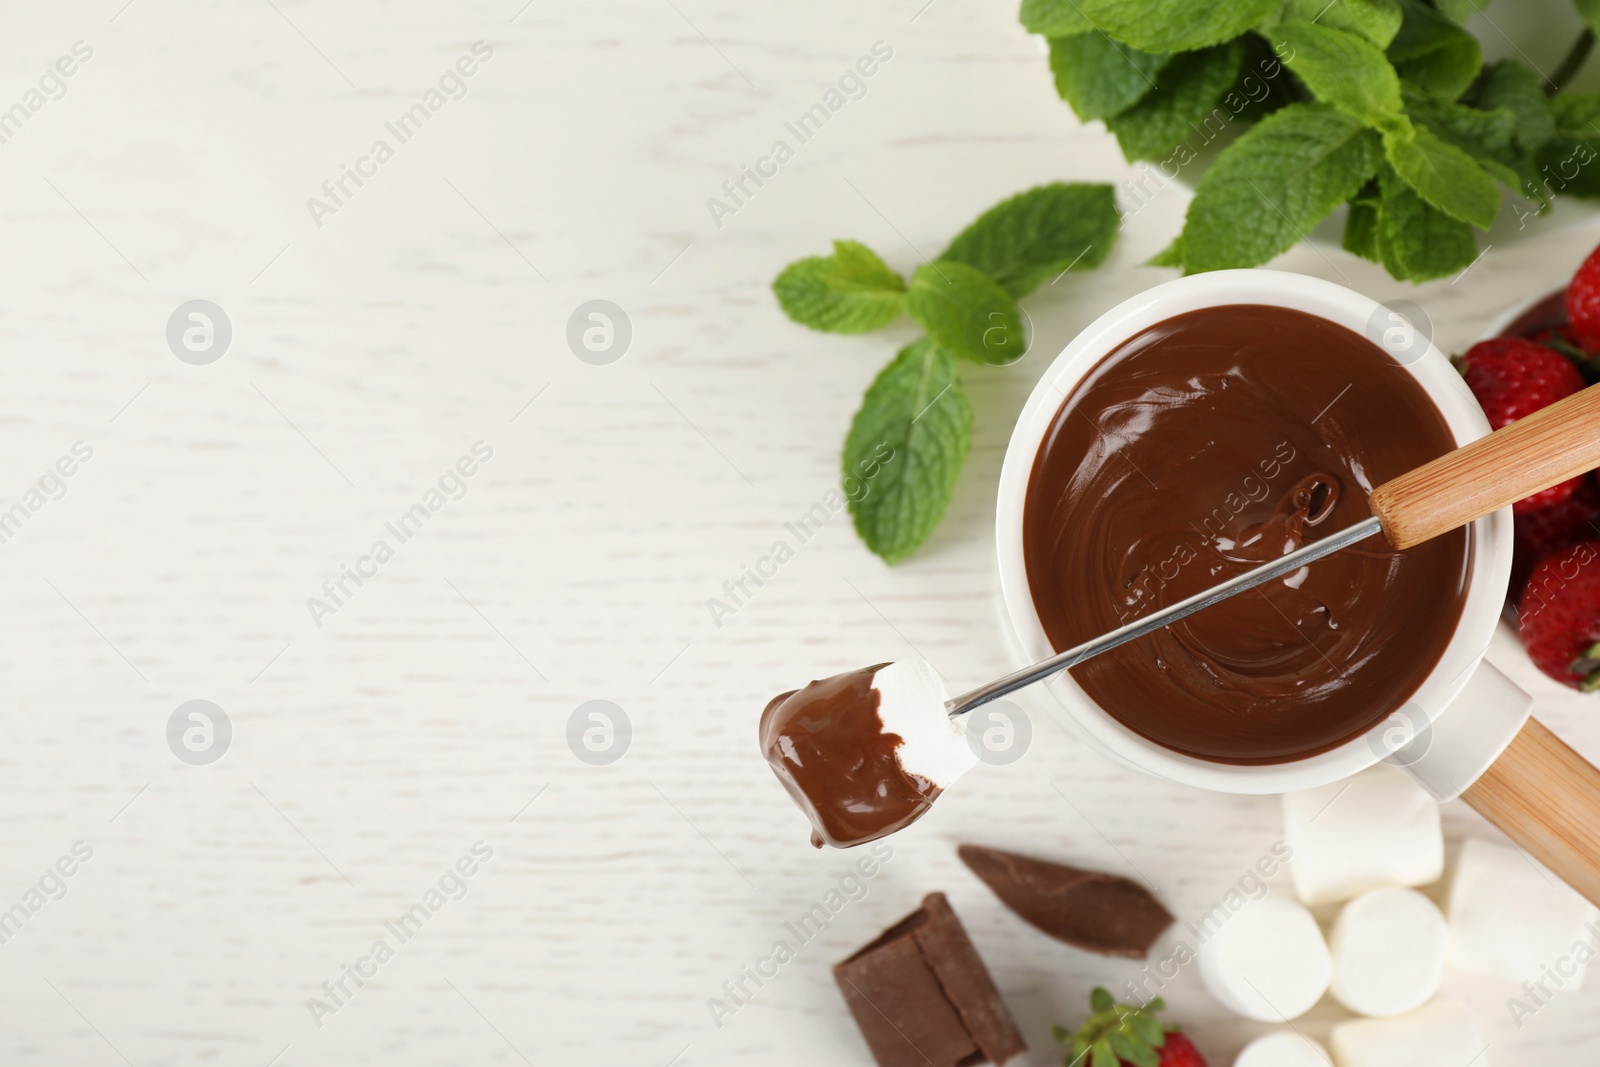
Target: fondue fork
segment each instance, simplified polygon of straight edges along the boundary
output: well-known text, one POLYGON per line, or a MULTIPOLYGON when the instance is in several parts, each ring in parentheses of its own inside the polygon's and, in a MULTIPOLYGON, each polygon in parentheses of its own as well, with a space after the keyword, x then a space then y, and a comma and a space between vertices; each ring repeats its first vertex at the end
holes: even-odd
POLYGON ((1372 517, 1160 610, 945 702, 948 714, 954 718, 1266 582, 1285 575, 1381 532, 1393 549, 1404 550, 1451 531, 1522 498, 1600 466, 1600 385, 1594 385, 1375 488, 1368 498, 1372 517))

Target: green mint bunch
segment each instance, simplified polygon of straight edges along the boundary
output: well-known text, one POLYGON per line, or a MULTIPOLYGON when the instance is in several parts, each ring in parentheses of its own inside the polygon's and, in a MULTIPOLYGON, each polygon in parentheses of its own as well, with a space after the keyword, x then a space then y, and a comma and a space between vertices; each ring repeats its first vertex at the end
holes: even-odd
POLYGON ((1394 277, 1417 282, 1461 272, 1479 256, 1474 229, 1487 229, 1500 209, 1503 186, 1526 201, 1528 215, 1544 209, 1554 195, 1600 196, 1600 94, 1563 94, 1560 88, 1586 57, 1600 23, 1600 0, 1575 0, 1588 28, 1551 82, 1515 60, 1484 64, 1479 42, 1461 23, 1486 0, 1022 0, 1021 21, 1029 31, 1047 36, 1057 91, 1082 120, 1103 120, 1129 160, 1150 160, 1169 178, 1188 165, 1203 170, 1181 235, 1152 262, 1190 272, 1256 266, 1287 250, 1342 204, 1349 204, 1343 247, 1386 268, 1394 277))
POLYGON ((1109 254, 1121 221, 1112 188, 1106 184, 1053 183, 1024 192, 993 206, 958 235, 939 257, 916 268, 908 281, 862 243, 836 240, 833 255, 801 259, 784 268, 772 285, 779 304, 790 319, 816 330, 839 333, 862 333, 882 328, 908 314, 927 334, 901 350, 869 386, 845 440, 842 466, 854 528, 870 549, 891 564, 907 557, 927 538, 944 514, 971 443, 972 410, 961 387, 958 367, 964 363, 1003 367, 1022 357, 1028 342, 1018 300, 1048 279, 1098 266, 1109 254))

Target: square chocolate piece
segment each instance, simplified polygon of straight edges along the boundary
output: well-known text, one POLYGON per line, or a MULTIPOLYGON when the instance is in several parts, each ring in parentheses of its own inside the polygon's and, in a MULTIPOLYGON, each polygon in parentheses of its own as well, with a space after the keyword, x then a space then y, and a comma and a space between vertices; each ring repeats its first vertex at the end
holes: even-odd
POLYGON ((990 975, 943 893, 929 894, 921 907, 834 968, 835 979, 879 1067, 962 1067, 989 1062, 999 1066, 1027 1048, 990 975))

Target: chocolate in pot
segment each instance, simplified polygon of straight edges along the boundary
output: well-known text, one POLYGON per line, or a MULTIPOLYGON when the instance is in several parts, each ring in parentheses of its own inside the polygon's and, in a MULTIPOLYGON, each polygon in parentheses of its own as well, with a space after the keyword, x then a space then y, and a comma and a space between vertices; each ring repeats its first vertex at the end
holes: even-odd
MULTIPOLYGON (((1379 347, 1350 330, 1294 309, 1240 304, 1189 312, 1152 327, 1117 348, 1083 379, 1056 415, 1036 458, 1026 499, 1022 538, 1029 582, 1043 628, 1056 650, 1068 648, 1369 517, 1370 489, 1455 447, 1448 427, 1416 380, 1379 347)), ((1326 751, 1362 734, 1405 703, 1444 652, 1461 613, 1470 558, 1468 534, 1462 529, 1400 554, 1373 538, 1073 668, 1071 674, 1092 700, 1133 731, 1179 753, 1233 765, 1287 762, 1326 751)))

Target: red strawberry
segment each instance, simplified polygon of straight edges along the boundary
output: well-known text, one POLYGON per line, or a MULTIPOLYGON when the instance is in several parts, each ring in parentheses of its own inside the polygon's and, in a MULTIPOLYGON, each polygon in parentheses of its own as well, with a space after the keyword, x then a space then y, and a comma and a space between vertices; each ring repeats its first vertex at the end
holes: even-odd
POLYGON ((1161 998, 1154 998, 1142 1007, 1115 1003, 1110 993, 1101 987, 1091 993, 1091 1015, 1075 1033, 1055 1027, 1056 1040, 1068 1046, 1065 1063, 1082 1067, 1100 1067, 1114 1062, 1126 1067, 1206 1067, 1205 1060, 1187 1036, 1162 1024, 1155 1015, 1166 1007, 1161 998))
MULTIPOLYGON (((1460 365, 1467 384, 1483 408, 1493 429, 1498 429, 1582 389, 1585 384, 1582 376, 1567 358, 1545 346, 1525 338, 1497 338, 1476 344, 1461 358, 1460 365)), ((1554 505, 1571 497, 1582 479, 1574 477, 1517 502, 1513 511, 1523 513, 1554 505)))
POLYGON ((1548 556, 1535 567, 1517 607, 1520 638, 1536 666, 1547 675, 1565 685, 1587 691, 1600 688, 1600 540, 1586 540, 1548 556))
POLYGON ((1177 1031, 1168 1031, 1164 1045, 1160 1049, 1159 1067, 1206 1067, 1205 1061, 1199 1051, 1185 1035, 1177 1031))
POLYGON ((1513 601, 1519 598, 1528 576, 1538 562, 1548 555, 1586 539, 1600 537, 1600 487, 1592 477, 1585 476, 1572 496, 1552 506, 1515 515, 1513 561, 1510 596, 1513 601))
POLYGON ((1600 349, 1600 248, 1596 248, 1584 262, 1575 274, 1566 292, 1565 305, 1574 338, 1580 347, 1586 350, 1600 349))

